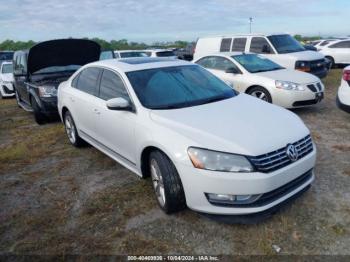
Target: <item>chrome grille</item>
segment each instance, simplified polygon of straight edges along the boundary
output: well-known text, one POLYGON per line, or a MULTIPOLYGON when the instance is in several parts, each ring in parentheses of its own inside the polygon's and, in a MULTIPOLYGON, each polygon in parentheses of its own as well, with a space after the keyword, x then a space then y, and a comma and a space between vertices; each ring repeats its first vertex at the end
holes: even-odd
MULTIPOLYGON (((294 162, 287 156, 286 150, 288 145, 285 147, 269 153, 253 157, 249 157, 249 159, 256 169, 257 171, 266 173, 271 172, 286 166, 294 162)), ((307 155, 313 151, 313 145, 312 140, 310 134, 302 139, 294 143, 291 144, 295 146, 298 153, 297 161, 307 155)))

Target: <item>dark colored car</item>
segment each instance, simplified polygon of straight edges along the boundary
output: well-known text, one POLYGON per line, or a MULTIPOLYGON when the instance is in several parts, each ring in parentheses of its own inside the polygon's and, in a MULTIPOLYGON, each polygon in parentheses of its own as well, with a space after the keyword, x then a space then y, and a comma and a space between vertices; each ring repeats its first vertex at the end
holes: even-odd
POLYGON ((313 51, 317 51, 317 48, 314 46, 310 44, 306 44, 302 46, 307 50, 313 51))
POLYGON ((80 39, 62 39, 60 40, 53 40, 40 43, 28 50, 15 52, 13 59, 14 73, 14 84, 16 97, 18 105, 27 111, 33 111, 35 119, 38 124, 42 124, 51 118, 57 117, 57 89, 60 83, 66 80, 78 69, 85 64, 99 60, 100 54, 100 45, 93 41, 80 39))
POLYGON ((2 63, 6 61, 12 61, 13 59, 14 52, 12 51, 0 51, 0 67, 2 63))
POLYGON ((181 48, 174 50, 175 55, 179 57, 178 58, 183 60, 192 61, 193 59, 194 50, 196 45, 196 43, 191 43, 186 46, 187 47, 181 48))

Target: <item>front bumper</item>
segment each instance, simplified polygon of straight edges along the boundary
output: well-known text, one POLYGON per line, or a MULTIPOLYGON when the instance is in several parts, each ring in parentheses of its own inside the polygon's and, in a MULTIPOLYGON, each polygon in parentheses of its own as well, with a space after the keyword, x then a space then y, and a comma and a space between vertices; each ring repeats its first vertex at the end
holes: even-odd
POLYGON ((49 98, 41 98, 40 101, 40 106, 43 114, 50 116, 59 114, 58 113, 57 102, 57 97, 51 97, 49 98))
POLYGON ((305 86, 305 90, 303 91, 293 91, 283 90, 275 88, 273 95, 272 93, 272 98, 273 104, 275 104, 285 108, 296 108, 310 106, 320 103, 323 100, 324 96, 324 88, 319 92, 313 92, 307 88, 306 84, 305 86))
POLYGON ((186 197, 186 201, 189 208, 202 213, 226 215, 241 215, 258 213, 269 209, 287 200, 311 184, 314 179, 313 171, 312 170, 315 164, 316 156, 316 148, 310 154, 287 166, 270 173, 262 173, 258 172, 252 173, 231 173, 210 171, 197 169, 189 165, 177 163, 175 164, 181 177, 186 197), (270 201, 265 202, 257 206, 236 207, 228 206, 219 206, 209 203, 205 193, 241 195, 247 195, 266 194, 280 188, 310 171, 311 175, 307 179, 291 190, 270 201))
POLYGON ((3 97, 11 97, 15 96, 14 87, 13 89, 13 84, 11 83, 0 83, 0 86, 1 90, 0 90, 3 97))

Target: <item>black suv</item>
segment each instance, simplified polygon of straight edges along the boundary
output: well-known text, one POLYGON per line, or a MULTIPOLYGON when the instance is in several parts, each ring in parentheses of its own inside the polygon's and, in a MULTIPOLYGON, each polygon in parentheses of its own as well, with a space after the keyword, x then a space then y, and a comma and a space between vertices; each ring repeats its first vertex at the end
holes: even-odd
POLYGON ((60 83, 66 80, 78 69, 85 64, 99 60, 100 52, 100 45, 93 41, 81 39, 63 39, 59 40, 53 40, 39 43, 28 50, 20 51, 15 52, 13 59, 14 71, 14 84, 17 104, 27 111, 34 111, 34 116, 37 123, 42 124, 51 118, 58 116, 57 105, 57 89, 60 83))

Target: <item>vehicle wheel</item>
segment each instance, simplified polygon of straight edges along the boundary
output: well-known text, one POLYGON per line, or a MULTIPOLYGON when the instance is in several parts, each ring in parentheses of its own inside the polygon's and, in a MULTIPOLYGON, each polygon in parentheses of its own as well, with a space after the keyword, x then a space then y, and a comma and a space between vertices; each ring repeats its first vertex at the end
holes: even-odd
POLYGON ((0 89, 0 99, 3 99, 2 93, 0 89))
POLYGON ((258 87, 254 87, 248 90, 248 94, 260 99, 269 103, 272 103, 272 99, 270 94, 265 88, 257 86, 258 87))
POLYGON ((30 100, 32 108, 34 112, 34 117, 37 124, 41 125, 45 123, 47 119, 46 120, 46 116, 42 113, 40 108, 38 104, 33 96, 31 96, 30 100))
POLYGON ((150 155, 149 161, 149 165, 152 182, 159 205, 165 213, 170 214, 182 210, 186 207, 186 201, 184 192, 182 184, 180 178, 176 169, 174 165, 171 161, 166 155, 159 151, 153 151, 150 155))
POLYGON ((86 142, 82 139, 80 137, 78 134, 75 123, 69 111, 67 111, 64 115, 64 123, 66 132, 69 140, 71 144, 77 147, 80 147, 84 145, 85 143, 86 142))
POLYGON ((326 58, 330 60, 330 62, 329 69, 336 68, 336 67, 335 63, 334 58, 327 56, 326 58))
POLYGON ((15 91, 15 96, 18 107, 21 108, 20 103, 20 98, 18 93, 16 89, 15 91))

